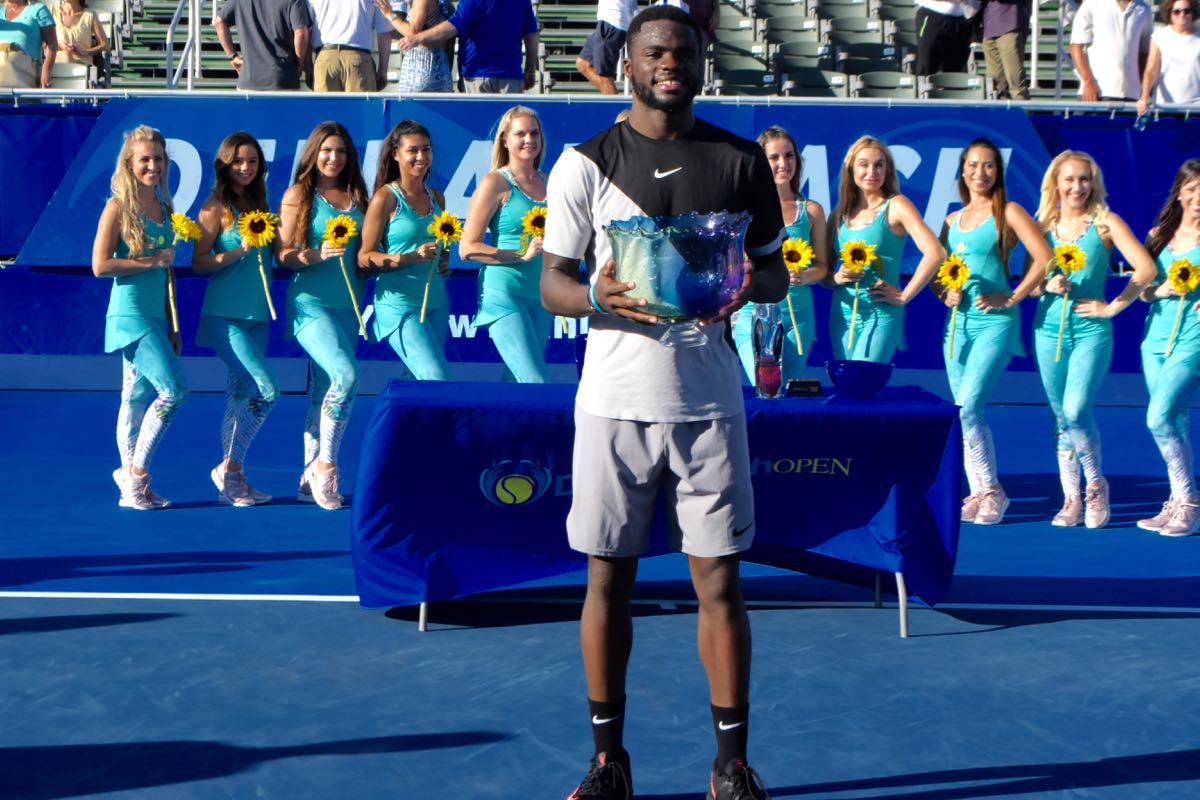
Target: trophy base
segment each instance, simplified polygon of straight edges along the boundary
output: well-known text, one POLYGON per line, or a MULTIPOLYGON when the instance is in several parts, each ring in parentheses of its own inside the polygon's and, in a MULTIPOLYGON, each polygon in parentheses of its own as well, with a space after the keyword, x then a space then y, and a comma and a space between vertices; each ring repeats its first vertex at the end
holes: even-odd
POLYGON ((704 346, 708 344, 708 336, 704 328, 693 318, 688 319, 668 324, 666 329, 658 340, 663 347, 688 348, 704 346))

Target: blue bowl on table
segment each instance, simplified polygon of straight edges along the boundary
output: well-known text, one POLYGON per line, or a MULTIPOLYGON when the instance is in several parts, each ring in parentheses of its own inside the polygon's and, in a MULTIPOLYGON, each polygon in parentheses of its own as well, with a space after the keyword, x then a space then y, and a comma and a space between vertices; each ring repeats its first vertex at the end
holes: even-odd
POLYGON ((854 360, 833 360, 826 363, 826 369, 833 385, 835 394, 846 397, 863 400, 874 398, 887 384, 893 371, 893 364, 854 360))

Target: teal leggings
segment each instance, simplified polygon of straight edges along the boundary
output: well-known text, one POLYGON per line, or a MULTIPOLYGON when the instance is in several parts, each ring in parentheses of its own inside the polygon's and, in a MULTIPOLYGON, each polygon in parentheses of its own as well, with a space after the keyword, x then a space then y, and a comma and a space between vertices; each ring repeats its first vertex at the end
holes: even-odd
POLYGON ((424 324, 420 320, 420 310, 415 308, 404 308, 398 326, 386 339, 416 380, 448 381, 448 366, 444 353, 445 339, 449 324, 449 311, 445 308, 427 308, 424 324))
POLYGON ((1179 500, 1195 493, 1193 466, 1193 453, 1189 435, 1189 403, 1200 384, 1200 352, 1183 352, 1176 350, 1168 359, 1142 345, 1142 362, 1150 398, 1147 410, 1147 425, 1166 463, 1172 488, 1172 496, 1179 500))
POLYGON ((277 382, 266 360, 265 352, 268 341, 269 323, 208 316, 201 318, 198 342, 214 349, 228 368, 226 403, 220 433, 223 457, 238 463, 244 462, 250 444, 278 399, 277 382))
POLYGON ((1035 351, 1042 383, 1055 421, 1055 446, 1060 451, 1074 451, 1078 456, 1088 481, 1093 482, 1102 478, 1099 455, 1100 437, 1093 417, 1093 405, 1111 365, 1113 346, 1111 335, 1073 339, 1067 338, 1063 340, 1061 360, 1055 362, 1058 334, 1035 331, 1034 337, 1035 351))
POLYGON ((510 377, 521 383, 547 383, 547 371, 544 354, 552 329, 554 317, 542 307, 540 300, 509 295, 485 289, 480 306, 480 317, 491 322, 477 323, 487 325, 490 337, 507 369, 506 378, 510 377))
POLYGON ((859 313, 855 322, 855 333, 853 349, 849 349, 850 326, 848 317, 843 317, 840 308, 836 306, 832 309, 830 323, 831 345, 835 359, 869 361, 879 363, 890 363, 902 338, 903 317, 874 313, 873 305, 862 299, 859 306, 859 313))
POLYGON ((147 334, 122 349, 123 382, 117 426, 117 441, 123 468, 132 465, 148 470, 150 462, 168 427, 188 395, 188 387, 180 361, 169 341, 163 321, 158 321, 147 334))
POLYGON ((1009 326, 993 325, 982 329, 968 337, 965 333, 956 337, 953 359, 950 354, 948 333, 943 350, 948 380, 955 403, 960 406, 960 419, 962 424, 964 447, 964 464, 972 494, 989 489, 999 483, 993 439, 985 418, 986 404, 1012 358, 1010 347, 1011 332, 1009 326))
POLYGON ((313 319, 296 333, 296 339, 310 357, 309 386, 309 405, 305 423, 304 457, 306 466, 316 457, 327 463, 337 464, 337 456, 356 396, 357 379, 356 342, 358 327, 353 311, 308 307, 305 313, 313 319))

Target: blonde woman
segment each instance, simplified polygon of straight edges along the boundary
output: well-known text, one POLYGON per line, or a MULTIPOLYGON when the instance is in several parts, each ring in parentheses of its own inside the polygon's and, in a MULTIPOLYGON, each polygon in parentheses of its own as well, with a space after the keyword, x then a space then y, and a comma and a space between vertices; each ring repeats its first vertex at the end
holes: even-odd
POLYGON ((523 218, 535 207, 545 207, 546 179, 540 168, 545 148, 541 122, 534 110, 516 105, 502 116, 492 150, 491 170, 480 182, 471 199, 459 248, 460 258, 482 264, 479 276, 479 307, 473 325, 486 328, 510 375, 520 383, 544 383, 547 377, 544 352, 554 318, 542 308, 540 296, 540 278, 542 267, 542 237, 522 238, 523 218), (491 244, 484 242, 485 233, 490 234, 491 244))
POLYGON ((883 141, 864 135, 849 148, 841 169, 838 203, 829 223, 829 241, 833 243, 830 264, 841 265, 825 283, 834 288, 834 305, 830 315, 830 335, 835 358, 890 363, 896 349, 904 347, 902 307, 909 302, 930 282, 946 253, 911 201, 900 194, 894 160, 883 141), (922 256, 909 283, 900 290, 901 259, 906 236, 913 239, 922 256), (848 268, 843 256, 858 243, 875 248, 876 261, 859 272, 848 268))
POLYGON ((1051 520, 1054 526, 1073 527, 1083 521, 1088 528, 1102 528, 1110 517, 1108 485, 1102 471, 1100 435, 1093 418, 1093 404, 1111 364, 1113 341, 1111 318, 1128 306, 1157 274, 1152 259, 1121 218, 1108 209, 1102 173, 1089 154, 1066 150, 1053 159, 1043 178, 1037 220, 1056 256, 1041 290, 1034 322, 1034 346, 1041 378, 1054 417, 1057 459, 1064 496, 1063 509, 1051 520), (1105 281, 1109 274, 1110 253, 1114 245, 1135 271, 1126 288, 1111 302, 1105 300, 1105 281), (1086 495, 1080 496, 1080 466, 1086 479, 1086 495), (1083 266, 1071 272, 1070 265, 1081 261, 1083 266))
POLYGON ((112 474, 121 494, 119 506, 140 510, 153 510, 167 508, 171 502, 152 492, 148 470, 153 456, 171 422, 189 393, 178 357, 181 345, 179 334, 168 332, 168 268, 173 262, 171 217, 172 203, 167 184, 169 165, 163 134, 153 128, 141 126, 126 134, 111 181, 111 195, 100 217, 92 255, 93 275, 114 279, 105 323, 105 351, 122 353, 123 381, 116 436, 122 465, 112 474))

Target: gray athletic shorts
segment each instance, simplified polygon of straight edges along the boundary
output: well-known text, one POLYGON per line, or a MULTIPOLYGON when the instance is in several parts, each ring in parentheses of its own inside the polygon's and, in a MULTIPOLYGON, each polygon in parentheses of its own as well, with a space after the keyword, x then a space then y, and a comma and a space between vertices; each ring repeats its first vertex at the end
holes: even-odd
POLYGON ((747 550, 754 539, 754 506, 745 416, 691 422, 653 423, 610 419, 590 415, 576 408, 573 462, 573 500, 567 523, 570 547, 578 551, 596 556, 631 557, 647 552, 658 497, 662 495, 667 516, 670 547, 696 557, 720 557, 747 550))

